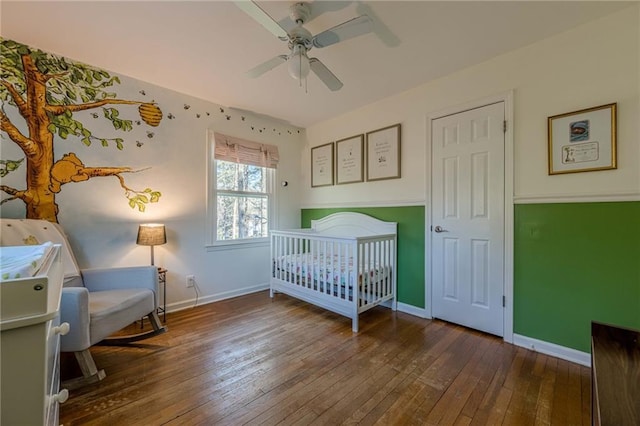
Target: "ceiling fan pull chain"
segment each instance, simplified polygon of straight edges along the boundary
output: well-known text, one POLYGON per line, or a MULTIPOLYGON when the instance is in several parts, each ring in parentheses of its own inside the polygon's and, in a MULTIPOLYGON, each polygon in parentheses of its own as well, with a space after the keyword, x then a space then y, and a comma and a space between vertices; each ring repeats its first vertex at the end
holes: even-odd
POLYGON ((299 69, 298 67, 299 73, 300 87, 302 87, 302 81, 304 77, 305 81, 306 83, 306 76, 303 76, 303 71, 302 66, 303 60, 302 55, 298 55, 299 65, 299 69))

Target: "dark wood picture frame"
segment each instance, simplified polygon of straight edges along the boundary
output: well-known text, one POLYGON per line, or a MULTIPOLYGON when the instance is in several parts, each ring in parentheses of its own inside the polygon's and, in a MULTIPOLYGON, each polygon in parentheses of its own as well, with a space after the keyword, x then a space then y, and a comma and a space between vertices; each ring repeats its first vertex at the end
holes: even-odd
POLYGON ((366 133, 366 181, 372 181, 401 178, 401 124, 399 123, 366 133))
POLYGON ((351 137, 336 141, 335 154, 336 184, 345 184, 363 182, 364 178, 364 134, 351 137))
POLYGON ((318 187, 334 185, 334 142, 329 143, 311 148, 311 187, 318 187))

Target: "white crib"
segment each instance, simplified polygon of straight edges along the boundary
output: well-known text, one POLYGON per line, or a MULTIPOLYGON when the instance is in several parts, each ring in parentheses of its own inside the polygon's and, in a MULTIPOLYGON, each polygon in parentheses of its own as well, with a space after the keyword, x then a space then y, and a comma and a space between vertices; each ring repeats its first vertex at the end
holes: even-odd
POLYGON ((387 301, 395 312, 397 306, 396 293, 396 253, 397 223, 381 221, 360 213, 343 212, 333 214, 322 219, 312 221, 310 229, 271 231, 272 276, 270 282, 270 294, 272 298, 277 291, 351 318, 353 332, 358 332, 358 314, 387 301))

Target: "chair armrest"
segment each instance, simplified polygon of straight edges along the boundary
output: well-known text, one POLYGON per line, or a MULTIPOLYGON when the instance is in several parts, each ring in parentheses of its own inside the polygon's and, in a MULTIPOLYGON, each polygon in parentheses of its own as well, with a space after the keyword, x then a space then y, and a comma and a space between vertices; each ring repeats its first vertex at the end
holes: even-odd
POLYGON ((84 350, 90 348, 90 319, 89 312, 88 289, 81 287, 62 288, 60 311, 60 321, 69 323, 70 327, 70 331, 65 335, 61 336, 61 352, 74 352, 84 350))
POLYGON ((104 268, 86 269, 81 270, 84 285, 90 292, 120 289, 145 288, 152 290, 156 295, 158 292, 158 269, 154 266, 138 266, 136 267, 104 268))

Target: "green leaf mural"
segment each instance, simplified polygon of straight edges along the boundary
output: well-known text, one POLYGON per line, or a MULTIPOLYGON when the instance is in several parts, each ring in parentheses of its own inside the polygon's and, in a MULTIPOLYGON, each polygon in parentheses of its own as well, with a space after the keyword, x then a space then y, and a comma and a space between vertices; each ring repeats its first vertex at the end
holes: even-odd
POLYGON ((159 126, 163 113, 155 103, 118 99, 112 88, 116 84, 121 84, 119 78, 101 70, 29 47, 11 40, 0 39, 0 70, 1 74, 0 97, 4 107, 0 112, 0 130, 23 151, 25 158, 18 160, 3 159, 0 163, 0 178, 19 168, 26 159, 26 188, 21 190, 2 184, 0 190, 9 195, 0 204, 14 200, 22 200, 26 206, 26 217, 57 222, 58 206, 54 197, 66 183, 85 181, 97 177, 117 177, 130 206, 143 212, 147 204, 159 202, 162 193, 148 188, 141 192, 128 187, 122 174, 136 172, 129 167, 88 167, 72 152, 66 154, 59 160, 54 162, 54 140, 56 136, 64 140, 74 135, 87 147, 96 142, 106 148, 124 149, 124 139, 97 136, 80 121, 74 117, 74 113, 101 108, 105 119, 110 121, 116 131, 130 132, 133 128, 132 121, 120 117, 120 108, 137 105, 141 119, 149 126, 159 126), (26 134, 5 114, 5 108, 15 108, 25 122, 28 130, 26 134))
POLYGON ((4 177, 10 173, 18 169, 24 160, 25 159, 22 159, 18 160, 0 160, 0 177, 4 177))

